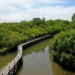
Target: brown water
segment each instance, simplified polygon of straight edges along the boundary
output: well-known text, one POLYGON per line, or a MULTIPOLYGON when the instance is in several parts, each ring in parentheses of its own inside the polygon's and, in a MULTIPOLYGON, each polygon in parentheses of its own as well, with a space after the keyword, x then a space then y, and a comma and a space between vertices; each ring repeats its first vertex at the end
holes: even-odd
POLYGON ((3 69, 1 68, 5 66, 14 59, 14 57, 16 57, 17 52, 13 52, 15 53, 11 53, 6 55, 2 55, 2 57, 0 54, 0 69, 3 69))
POLYGON ((20 69, 17 75, 52 75, 51 62, 50 64, 49 55, 49 50, 48 46, 50 39, 49 39, 47 40, 46 40, 37 44, 35 44, 35 45, 28 48, 24 51, 23 62, 23 67, 22 65, 21 70, 20 69))

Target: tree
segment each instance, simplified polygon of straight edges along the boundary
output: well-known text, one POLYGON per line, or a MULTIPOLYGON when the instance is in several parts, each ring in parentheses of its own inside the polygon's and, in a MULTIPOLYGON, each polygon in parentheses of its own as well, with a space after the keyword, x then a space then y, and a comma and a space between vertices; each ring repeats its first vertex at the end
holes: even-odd
POLYGON ((64 31, 58 34, 53 38, 52 45, 52 54, 54 58, 55 59, 59 61, 60 63, 68 66, 75 67, 75 63, 74 65, 75 61, 75 30, 73 29, 69 30, 71 31, 64 31))
POLYGON ((32 22, 33 22, 34 25, 38 25, 39 26, 41 24, 45 24, 45 18, 42 19, 38 18, 33 18, 32 22))
POLYGON ((72 21, 75 21, 75 12, 72 17, 72 21))

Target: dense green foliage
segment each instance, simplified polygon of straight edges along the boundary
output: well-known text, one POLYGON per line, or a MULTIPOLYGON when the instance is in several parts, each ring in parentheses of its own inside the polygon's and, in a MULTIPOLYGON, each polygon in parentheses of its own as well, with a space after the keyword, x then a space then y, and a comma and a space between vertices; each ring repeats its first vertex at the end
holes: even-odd
POLYGON ((64 28, 64 31, 62 31, 56 35, 54 37, 52 43, 52 54, 54 58, 55 59, 60 62, 60 63, 68 66, 75 67, 75 21, 73 19, 75 18, 75 14, 74 16, 73 14, 72 19, 73 17, 72 22, 68 23, 70 24, 64 28))
POLYGON ((33 20, 29 21, 21 21, 19 24, 18 22, 14 23, 0 23, 0 52, 2 52, 8 49, 10 49, 20 44, 21 43, 34 38, 37 37, 39 37, 43 35, 50 34, 52 35, 57 33, 63 30, 64 30, 64 29, 69 23, 69 21, 65 20, 67 21, 63 20, 59 20, 61 19, 55 20, 51 20, 45 21, 45 18, 42 19, 38 18, 33 18, 33 20))
POLYGON ((60 33, 55 36, 53 41, 52 44, 52 49, 53 49, 52 53, 55 59, 59 60, 62 64, 68 65, 75 66, 75 30, 71 30, 68 32, 65 31, 60 33))

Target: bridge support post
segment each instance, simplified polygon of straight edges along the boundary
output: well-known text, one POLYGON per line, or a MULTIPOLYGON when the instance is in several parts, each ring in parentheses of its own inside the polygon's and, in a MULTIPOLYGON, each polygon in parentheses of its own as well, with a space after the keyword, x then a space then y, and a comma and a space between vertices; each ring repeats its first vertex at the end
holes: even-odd
POLYGON ((14 74, 16 72, 15 65, 15 59, 14 62, 14 74))
POLYGON ((9 75, 10 73, 10 65, 9 67, 9 75))

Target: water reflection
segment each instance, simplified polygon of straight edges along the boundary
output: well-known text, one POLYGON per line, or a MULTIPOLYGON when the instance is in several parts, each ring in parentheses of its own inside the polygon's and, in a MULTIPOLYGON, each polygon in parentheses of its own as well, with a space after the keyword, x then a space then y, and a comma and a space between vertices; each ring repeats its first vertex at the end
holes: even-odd
POLYGON ((27 55, 23 57, 23 63, 24 61, 23 66, 23 67, 21 71, 20 75, 52 75, 51 64, 50 66, 49 56, 48 49, 49 51, 48 45, 44 50, 40 51, 37 53, 38 52, 33 52, 29 55, 27 55))
POLYGON ((17 75, 52 75, 51 64, 50 63, 49 56, 49 52, 48 48, 49 50, 48 46, 50 43, 50 39, 46 39, 48 40, 45 40, 30 47, 24 50, 23 55, 23 65, 18 72, 17 75))

